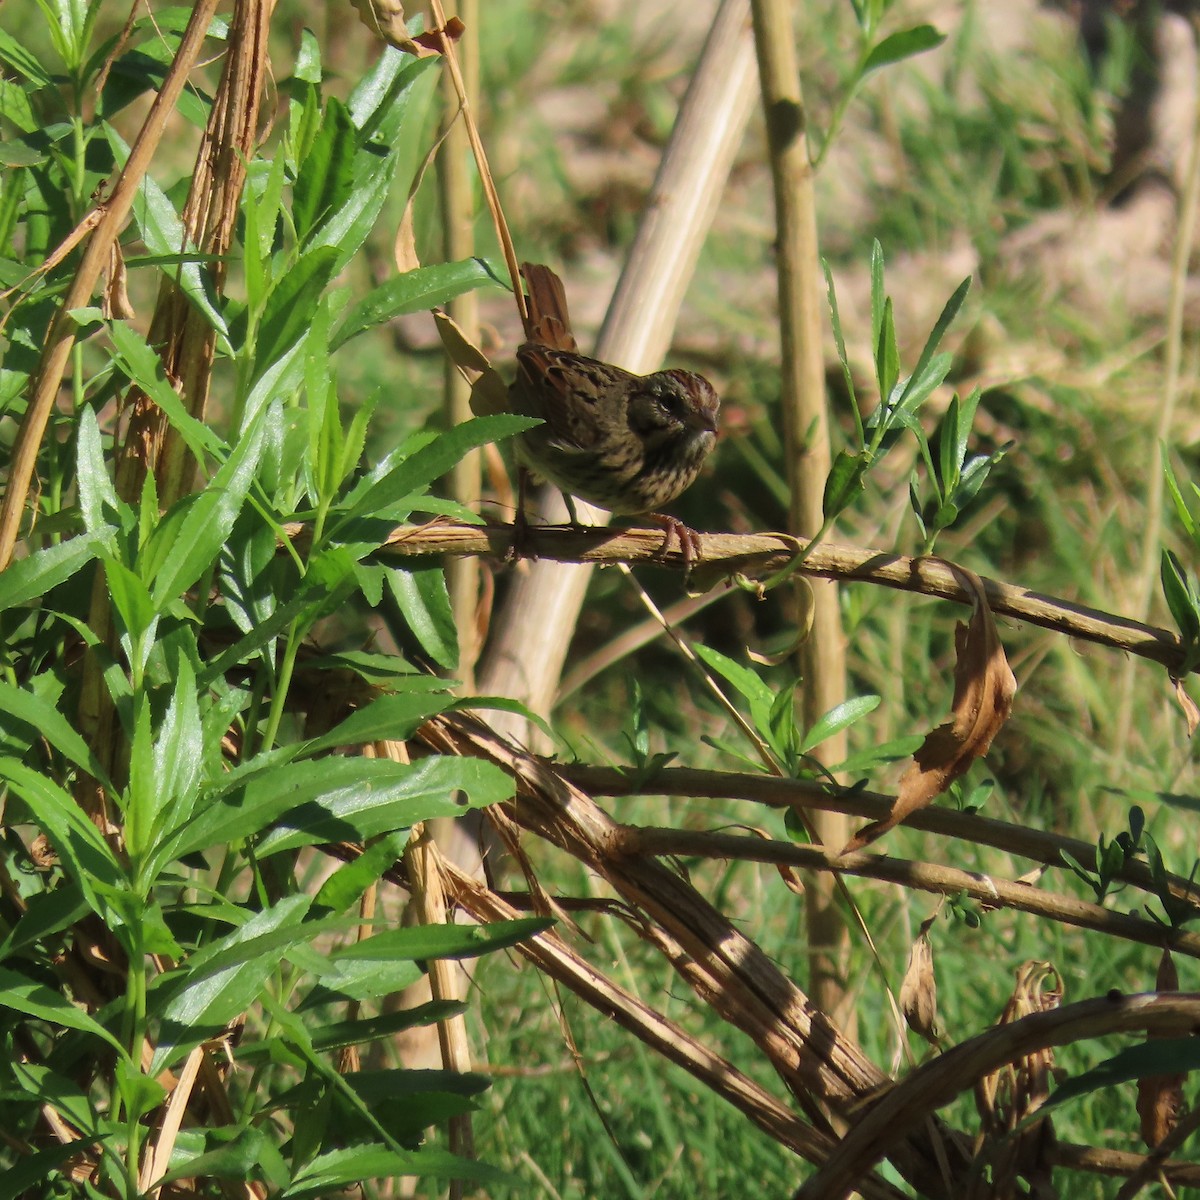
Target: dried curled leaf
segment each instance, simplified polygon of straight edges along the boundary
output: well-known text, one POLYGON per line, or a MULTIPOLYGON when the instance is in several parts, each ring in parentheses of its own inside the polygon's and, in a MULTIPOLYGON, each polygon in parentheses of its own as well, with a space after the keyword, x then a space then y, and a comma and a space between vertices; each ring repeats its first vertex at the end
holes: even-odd
POLYGON ((907 969, 899 993, 899 1005, 906 1021, 911 1029, 935 1047, 940 1043, 937 1027, 937 995, 932 946, 928 937, 928 931, 935 918, 931 918, 921 925, 918 935, 912 945, 907 969))
POLYGON ((471 385, 470 407, 476 416, 492 415, 509 411, 508 388, 500 374, 494 369, 486 355, 468 339, 459 326, 444 311, 434 309, 436 327, 447 355, 471 385))
MULTIPOLYGON (((1052 1183, 1050 1153, 1055 1137, 1051 1118, 1045 1117, 1016 1132, 1021 1123, 1044 1104, 1049 1095, 1054 1059, 1052 1047, 1022 1057, 978 1081, 974 1092, 986 1140, 979 1154, 990 1163, 996 1196, 1016 1195, 1018 1176, 1030 1182, 1030 1195, 1056 1196, 1052 1183)), ((1032 1014, 1056 1009, 1063 1000, 1063 983, 1057 970, 1048 962, 1028 961, 1018 969, 1015 987, 997 1025, 1007 1024, 1032 1014)))
POLYGON ((1177 701, 1185 717, 1189 737, 1194 736, 1197 729, 1200 725, 1200 707, 1187 691, 1184 680, 1179 678, 1173 678, 1172 683, 1177 701))
POLYGON ((974 761, 987 753, 993 739, 1010 715, 1017 682, 1007 662, 981 580, 976 574, 947 563, 973 597, 973 611, 969 622, 956 627, 956 662, 952 720, 933 730, 926 738, 900 782, 891 813, 884 819, 867 825, 850 839, 843 853, 858 850, 876 840, 914 812, 925 807, 967 771, 974 761))
MULTIPOLYGON (((1139 1116, 1141 1135, 1147 1147, 1153 1151, 1171 1132, 1177 1123, 1184 1102, 1183 1087, 1187 1073, 1173 1073, 1142 1077, 1138 1080, 1136 1108, 1139 1116)), ((1160 992, 1178 992, 1179 984, 1178 974, 1169 950, 1164 949, 1156 977, 1156 990, 1160 992)))
POLYGON ((133 319, 136 314, 130 301, 127 289, 127 273, 124 255, 118 242, 114 241, 110 249, 101 309, 107 319, 133 319))
POLYGON ((407 53, 422 57, 436 56, 442 52, 442 35, 451 41, 458 41, 465 29, 458 17, 450 17, 442 30, 432 30, 412 37, 408 32, 403 4, 393 0, 350 0, 362 21, 370 30, 389 44, 407 53))

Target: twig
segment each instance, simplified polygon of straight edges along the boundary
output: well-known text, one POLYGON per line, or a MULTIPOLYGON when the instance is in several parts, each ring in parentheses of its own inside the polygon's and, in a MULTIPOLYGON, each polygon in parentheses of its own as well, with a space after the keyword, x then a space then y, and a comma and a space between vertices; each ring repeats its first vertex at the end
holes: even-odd
POLYGON ((615 852, 643 856, 687 856, 768 863, 875 879, 941 895, 964 894, 990 908, 1011 908, 1044 918, 1200 958, 1200 934, 1186 933, 1145 919, 1114 912, 1093 903, 991 875, 925 862, 918 862, 858 851, 840 855, 837 851, 750 836, 658 827, 622 826, 613 839, 615 852))
MULTIPOLYGON (((891 811, 895 797, 854 788, 841 790, 817 783, 756 774, 666 767, 644 780, 613 768, 564 764, 557 767, 559 773, 592 796, 670 796, 740 800, 782 808, 813 808, 840 812, 872 821, 880 820, 891 811)), ((906 827, 979 845, 986 845, 1051 866, 1066 867, 1065 854, 1085 865, 1094 862, 1095 845, 1082 840, 953 809, 933 806, 912 813, 904 821, 906 827)), ((1137 860, 1125 864, 1116 874, 1116 878, 1153 895, 1159 891, 1147 863, 1137 860)), ((1165 878, 1172 895, 1200 906, 1200 885, 1181 876, 1169 873, 1165 878)))
MULTIPOLYGON (((1167 630, 1008 583, 982 579, 991 610, 1068 636, 1137 655, 1176 671, 1184 670, 1184 655, 1179 636, 1167 630)), ((942 562, 847 546, 824 544, 814 550, 801 569, 807 575, 878 585, 969 605, 972 599, 957 581, 952 567, 942 562)), ((602 564, 645 563, 681 570, 687 566, 681 554, 673 550, 663 556, 661 528, 585 529, 555 526, 530 528, 526 548, 533 556, 554 561, 602 564)), ((702 574, 712 584, 724 577, 768 576, 794 560, 797 541, 780 532, 751 535, 701 534, 699 562, 692 569, 693 580, 702 574)), ((511 525, 468 526, 438 523, 425 526, 404 526, 395 530, 379 553, 388 557, 482 554, 504 557, 513 545, 511 525)), ((302 539, 303 529, 293 526, 288 533, 302 539)))

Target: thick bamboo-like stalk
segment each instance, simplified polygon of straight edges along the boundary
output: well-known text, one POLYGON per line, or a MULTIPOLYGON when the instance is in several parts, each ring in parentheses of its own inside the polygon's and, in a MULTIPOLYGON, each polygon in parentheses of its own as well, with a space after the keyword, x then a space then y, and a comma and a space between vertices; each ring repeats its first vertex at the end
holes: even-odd
MULTIPOLYGON (((1191 280, 1190 267, 1195 246, 1200 195, 1200 88, 1196 91, 1183 192, 1178 201, 1178 223, 1173 250, 1166 334, 1165 379, 1155 435, 1148 449, 1148 479, 1145 515, 1143 519, 1142 555, 1131 596, 1135 617, 1145 620, 1150 612, 1151 599, 1158 587, 1165 481, 1159 460, 1159 447, 1170 444, 1175 411, 1182 384, 1182 367, 1187 296, 1191 280)), ((1132 729, 1133 698, 1132 663, 1127 664, 1124 672, 1116 721, 1114 755, 1122 758, 1132 729)), ((1193 35, 1200 35, 1200 29, 1193 25, 1193 35)))
MULTIPOLYGON (((439 195, 442 215, 444 256, 447 262, 461 261, 475 254, 474 222, 475 212, 474 178, 470 166, 470 140, 459 110, 454 81, 447 74, 442 84, 449 124, 438 157, 439 195)), ((459 648, 458 676, 466 693, 473 690, 474 667, 479 653, 478 620, 481 575, 478 560, 463 559, 447 563, 447 579, 459 648)), ((478 108, 479 82, 478 0, 461 0, 451 6, 466 26, 456 48, 466 93, 472 108, 478 108)), ((477 509, 481 494, 481 461, 479 451, 472 451, 453 467, 449 481, 453 498, 470 509, 477 509)), ((444 410, 448 426, 461 423, 471 418, 470 385, 448 359, 444 371, 444 410)), ((447 312, 472 344, 479 344, 478 293, 471 291, 448 302, 447 312)))
MULTIPOLYGON (((792 0, 752 0, 755 38, 770 153, 775 205, 781 363, 780 399, 786 471, 790 494, 788 531, 794 535, 813 534, 823 526, 823 487, 832 463, 822 347, 822 284, 818 249, 814 173, 807 143, 805 106, 800 92, 792 0)), ((797 650, 800 714, 806 729, 846 698, 845 648, 836 585, 797 583, 796 601, 811 608, 811 627, 797 650)), ((847 1023, 853 1020, 852 1009, 846 1010, 846 974, 849 950, 848 928, 836 901, 836 880, 826 874, 806 881, 805 923, 808 943, 809 990, 815 1004, 847 1023)), ((836 849, 848 839, 848 824, 839 813, 813 814, 811 832, 824 845, 836 849)), ((814 753, 826 766, 845 760, 847 743, 844 730, 825 741, 814 753)))
MULTIPOLYGON (((264 80, 269 76, 267 60, 268 31, 275 0, 240 0, 233 11, 222 74, 200 145, 182 221, 186 242, 213 256, 212 281, 217 293, 223 292, 229 250, 258 127, 264 80)), ((187 448, 156 405, 135 387, 129 397, 130 418, 117 460, 115 485, 119 496, 136 504, 147 473, 158 467, 158 500, 165 510, 190 488, 194 467, 187 448)), ((159 350, 167 376, 175 381, 192 416, 203 421, 207 402, 215 342, 214 331, 172 278, 163 277, 147 341, 159 350)), ((80 688, 79 717, 82 732, 102 762, 112 771, 118 751, 113 740, 113 706, 97 655, 86 655, 80 688)), ((102 645, 111 639, 111 601, 104 573, 96 573, 87 623, 102 645)), ((105 799, 84 776, 76 782, 76 797, 87 812, 102 815, 105 799)), ((132 152, 126 171, 135 160, 132 152)))
MULTIPOLYGON (((655 369, 667 349, 681 300, 737 150, 753 99, 754 67, 747 0, 724 0, 711 30, 666 151, 637 236, 596 347, 596 354, 640 373, 655 369)), ((540 713, 549 710, 590 575, 590 568, 532 561, 515 582, 494 623, 493 638, 479 670, 480 691, 518 698, 540 713)), ((530 736, 517 717, 500 723, 523 738, 530 736)), ((542 505, 560 521, 566 510, 542 505)))

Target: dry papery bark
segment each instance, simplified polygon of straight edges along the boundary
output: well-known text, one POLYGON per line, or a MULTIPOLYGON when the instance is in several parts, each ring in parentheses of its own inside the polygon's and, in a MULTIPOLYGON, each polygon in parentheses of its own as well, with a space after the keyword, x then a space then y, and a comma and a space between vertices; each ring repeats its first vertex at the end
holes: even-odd
MULTIPOLYGON (((930 864, 906 864, 862 852, 847 856, 753 837, 640 829, 618 824, 578 782, 585 779, 613 782, 618 773, 578 767, 564 770, 515 746, 472 715, 440 717, 421 730, 421 738, 433 751, 485 757, 509 770, 516 782, 516 799, 499 807, 505 821, 562 849, 607 882, 617 897, 609 902, 547 896, 522 855, 529 892, 500 894, 462 872, 447 867, 446 893, 478 920, 489 922, 529 910, 559 916, 562 926, 524 944, 519 951, 566 987, 733 1103, 764 1131, 821 1168, 831 1190, 804 1190, 799 1194, 825 1197, 846 1194, 851 1186, 872 1197, 894 1194, 869 1167, 886 1154, 907 1181, 929 1196, 962 1198, 967 1193, 981 1156, 995 1152, 995 1139, 979 1144, 938 1120, 935 1110, 1020 1059, 1048 1063, 1047 1048, 1106 1033, 1155 1032, 1178 1036, 1180 1028, 1200 1029, 1200 995, 1109 996, 1060 1008, 1057 995, 1030 1016, 1012 1019, 916 1069, 899 1085, 878 1068, 742 930, 712 906, 664 856, 679 853, 793 862, 813 868, 875 875, 909 886, 922 886, 920 871, 947 871, 930 864), (750 1038, 774 1069, 804 1116, 788 1115, 786 1104, 745 1079, 725 1061, 601 974, 565 943, 577 910, 605 912, 622 920, 664 955, 701 1001, 750 1038), (885 1105, 905 1120, 874 1115, 885 1105), (870 1139, 860 1132, 868 1121, 875 1132, 870 1139)), ((1200 938, 1050 894, 1025 884, 954 872, 924 879, 932 891, 952 892, 973 886, 993 904, 1012 906, 1200 957, 1200 938)), ((1144 1156, 1058 1143, 1050 1135, 1036 1140, 1038 1171, 1055 1165, 1123 1176, 1145 1167, 1144 1156)), ((1008 840, 1054 858, 1070 839, 1023 840, 1019 828, 976 818, 1001 845, 1008 840)), ((961 814, 925 809, 911 820, 944 833, 943 818, 951 818, 960 837, 975 824, 961 814)), ((775 804, 797 802, 807 786, 762 776, 775 804)), ((1155 1166, 1173 1181, 1200 1183, 1200 1166, 1160 1160, 1155 1166)), ((886 809, 888 798, 853 796, 843 810, 870 816, 870 804, 886 809)), ((671 772, 699 780, 708 772, 671 772)), ((724 776, 723 783, 759 778, 724 776)))

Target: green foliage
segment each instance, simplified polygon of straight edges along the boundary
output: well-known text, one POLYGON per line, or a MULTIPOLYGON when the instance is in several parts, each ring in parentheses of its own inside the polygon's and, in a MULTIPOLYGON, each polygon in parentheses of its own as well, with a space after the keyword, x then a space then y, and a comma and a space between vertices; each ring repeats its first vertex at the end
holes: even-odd
MULTIPOLYGON (((546 921, 401 929, 361 915, 359 900, 401 857, 413 826, 511 797, 512 780, 486 762, 433 755, 410 763, 333 751, 407 737, 455 704, 450 687, 403 658, 362 653, 369 610, 389 590, 416 651, 449 668, 458 658, 442 570, 388 566, 371 558, 396 523, 418 513, 458 512, 430 490, 468 450, 511 435, 528 423, 503 415, 412 435, 373 467, 363 462, 371 404, 344 418, 337 350, 391 320, 496 280, 482 260, 423 267, 358 296, 338 276, 355 262, 389 202, 415 186, 435 65, 386 51, 344 102, 323 94, 315 43, 306 36, 280 134, 251 160, 233 260, 243 289, 220 294, 210 260, 185 243, 178 182, 163 180, 167 154, 143 181, 123 252, 134 281, 171 282, 214 337, 217 377, 230 382, 225 409, 210 422, 193 418, 139 327, 91 308, 78 313, 73 406, 59 413, 41 451, 38 519, 20 559, 0 575, 0 772, 5 804, 0 960, 5 1195, 50 1195, 68 1186, 67 1159, 90 1164, 88 1194, 133 1197, 172 1181, 259 1183, 275 1195, 304 1198, 398 1174, 504 1183, 503 1172, 424 1144, 426 1129, 477 1108, 486 1077, 392 1069, 348 1070, 338 1056, 459 1011, 438 1003, 391 1012, 397 993, 421 979, 430 960, 491 954, 545 929, 546 921), (111 401, 132 386, 154 402, 199 469, 197 487, 162 509, 153 473, 131 488, 121 472, 111 401), (235 1064, 210 1106, 211 1121, 180 1130, 169 1159, 151 1171, 169 1091, 163 1076, 198 1054, 235 1064), (364 849, 312 888, 313 848, 336 842, 364 849), (320 720, 325 671, 353 682, 320 720), (70 1136, 52 1149, 41 1142, 47 1112, 70 1136), (292 521, 308 525, 302 545, 287 532, 292 521), (89 969, 84 946, 109 969, 89 969)), ((7 171, 0 180, 0 269, 10 295, 2 378, 9 416, 21 416, 24 385, 78 252, 48 263, 100 181, 129 158, 110 118, 159 85, 183 27, 173 9, 96 42, 100 4, 44 4, 52 66, 7 33, 0 38, 7 171)), ((188 93, 184 114, 204 122, 212 99, 201 88, 188 93)))

